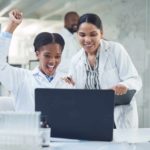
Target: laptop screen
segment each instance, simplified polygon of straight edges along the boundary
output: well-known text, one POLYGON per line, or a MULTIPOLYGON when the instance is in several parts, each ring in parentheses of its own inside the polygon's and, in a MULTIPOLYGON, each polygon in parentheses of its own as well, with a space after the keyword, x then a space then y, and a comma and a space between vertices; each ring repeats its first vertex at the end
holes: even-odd
POLYGON ((47 116, 48 120, 51 130, 51 136, 54 137, 74 139, 94 140, 99 141, 111 141, 113 137, 114 111, 114 92, 111 90, 94 90, 74 89, 35 89, 35 111, 41 111, 43 116, 47 116))

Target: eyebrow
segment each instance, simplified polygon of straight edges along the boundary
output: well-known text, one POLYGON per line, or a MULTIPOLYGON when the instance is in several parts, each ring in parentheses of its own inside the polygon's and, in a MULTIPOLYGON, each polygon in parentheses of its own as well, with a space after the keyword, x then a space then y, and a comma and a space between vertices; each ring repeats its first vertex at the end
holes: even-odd
MULTIPOLYGON (((97 31, 92 31, 89 33, 97 33, 97 31)), ((84 33, 86 32, 80 31, 78 32, 80 33, 84 33)))

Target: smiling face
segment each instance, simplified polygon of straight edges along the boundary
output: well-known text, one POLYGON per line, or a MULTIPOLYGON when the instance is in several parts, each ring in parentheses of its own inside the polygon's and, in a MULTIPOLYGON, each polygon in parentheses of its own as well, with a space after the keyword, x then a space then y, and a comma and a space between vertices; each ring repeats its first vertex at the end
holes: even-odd
POLYGON ((65 21, 65 27, 72 33, 76 32, 77 30, 77 26, 79 18, 80 17, 76 14, 74 13, 70 13, 72 14, 69 14, 65 21))
POLYGON ((100 45, 100 39, 102 39, 103 35, 102 31, 94 25, 90 23, 85 23, 87 22, 83 23, 79 26, 78 33, 78 38, 81 45, 84 49, 86 53, 93 54, 93 53, 96 54, 97 50, 100 45))
POLYGON ((60 45, 56 43, 51 43, 53 44, 49 44, 42 46, 37 52, 36 50, 36 55, 39 61, 40 65, 39 67, 42 72, 46 75, 50 75, 49 76, 54 74, 56 70, 56 69, 59 64, 61 60, 61 54, 62 52, 61 47, 60 45))

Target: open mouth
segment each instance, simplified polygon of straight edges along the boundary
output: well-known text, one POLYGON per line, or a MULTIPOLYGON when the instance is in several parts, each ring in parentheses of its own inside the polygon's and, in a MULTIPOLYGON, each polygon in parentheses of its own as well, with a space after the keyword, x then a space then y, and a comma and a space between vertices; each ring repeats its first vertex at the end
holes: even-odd
POLYGON ((49 70, 49 71, 53 71, 55 68, 55 66, 53 65, 47 65, 47 66, 49 70))

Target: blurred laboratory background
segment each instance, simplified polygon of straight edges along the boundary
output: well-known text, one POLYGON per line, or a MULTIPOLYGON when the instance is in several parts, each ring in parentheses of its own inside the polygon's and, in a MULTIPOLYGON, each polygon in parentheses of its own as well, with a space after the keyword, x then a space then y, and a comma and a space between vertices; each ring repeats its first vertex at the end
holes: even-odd
MULTIPOLYGON (((37 63, 35 55, 34 56, 33 41, 34 37, 41 31, 55 32, 59 31, 63 24, 64 15, 69 11, 76 11, 81 15, 85 13, 94 13, 98 14, 101 18, 103 22, 104 30, 104 35, 106 39, 116 41, 122 43, 125 47, 130 55, 143 81, 143 87, 137 96, 138 109, 139 117, 139 127, 150 127, 150 78, 150 40, 150 0, 90 0, 26 0, 0 0, 0 30, 4 31, 8 18, 8 12, 13 9, 16 8, 20 9, 24 15, 24 19, 21 25, 17 29, 14 34, 13 40, 11 46, 8 58, 8 62, 12 65, 19 67, 33 69, 37 63)), ((1 84, 0 89, 0 96, 4 96, 10 94, 1 84)))

